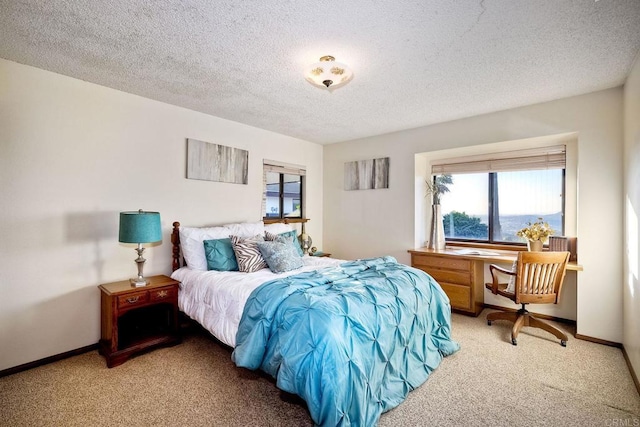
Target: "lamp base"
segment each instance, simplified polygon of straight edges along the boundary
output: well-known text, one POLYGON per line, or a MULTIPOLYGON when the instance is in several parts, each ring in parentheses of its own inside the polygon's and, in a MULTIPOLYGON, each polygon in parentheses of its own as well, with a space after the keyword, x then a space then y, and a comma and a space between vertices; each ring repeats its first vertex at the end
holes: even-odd
POLYGON ((150 283, 149 282, 146 278, 142 277, 139 277, 135 278, 131 278, 130 280, 131 286, 136 287, 143 287, 150 283))
POLYGON ((142 256, 144 249, 141 243, 138 243, 138 247, 136 250, 138 257, 135 261, 137 265, 138 273, 137 278, 131 278, 130 280, 131 286, 136 287, 142 287, 146 286, 149 282, 147 279, 143 277, 143 270, 144 264, 146 260, 142 256))

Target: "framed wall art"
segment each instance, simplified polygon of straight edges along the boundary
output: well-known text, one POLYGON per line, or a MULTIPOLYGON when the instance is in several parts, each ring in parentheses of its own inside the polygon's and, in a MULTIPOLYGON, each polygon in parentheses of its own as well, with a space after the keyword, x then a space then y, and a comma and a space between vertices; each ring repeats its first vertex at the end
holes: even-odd
POLYGON ((190 179, 242 184, 248 184, 248 151, 246 150, 201 141, 193 139, 187 139, 187 178, 190 179))
POLYGON ((344 168, 344 190, 350 190, 384 189, 389 187, 389 167, 390 157, 376 159, 346 162, 344 168))

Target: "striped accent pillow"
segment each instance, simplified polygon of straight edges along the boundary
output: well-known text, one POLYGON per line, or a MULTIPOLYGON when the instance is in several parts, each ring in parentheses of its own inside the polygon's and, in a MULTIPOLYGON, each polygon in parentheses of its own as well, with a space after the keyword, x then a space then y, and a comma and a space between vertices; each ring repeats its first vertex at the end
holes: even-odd
POLYGON ((251 238, 241 238, 237 236, 230 236, 230 238, 234 253, 235 253, 239 271, 249 273, 257 271, 267 267, 267 264, 261 254, 257 244, 265 240, 261 235, 257 235, 251 238))

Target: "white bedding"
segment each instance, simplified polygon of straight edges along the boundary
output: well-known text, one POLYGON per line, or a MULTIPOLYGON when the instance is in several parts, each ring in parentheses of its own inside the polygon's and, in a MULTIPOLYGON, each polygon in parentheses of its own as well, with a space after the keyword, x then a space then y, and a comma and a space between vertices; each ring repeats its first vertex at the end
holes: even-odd
POLYGON ((268 268, 252 273, 227 272, 194 270, 184 266, 172 273, 172 278, 181 282, 179 296, 179 306, 182 311, 200 324, 219 340, 231 347, 235 347, 238 327, 246 301, 253 290, 267 281, 346 262, 326 257, 317 257, 305 256, 303 259, 305 266, 299 269, 279 274, 272 273, 268 268))

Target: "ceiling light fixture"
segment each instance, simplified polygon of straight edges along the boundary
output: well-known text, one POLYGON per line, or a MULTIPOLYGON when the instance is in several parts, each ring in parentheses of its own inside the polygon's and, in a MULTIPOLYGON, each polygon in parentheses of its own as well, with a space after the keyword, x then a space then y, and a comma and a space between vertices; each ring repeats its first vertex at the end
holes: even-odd
POLYGON ((320 88, 332 90, 345 84, 351 80, 353 76, 352 70, 346 64, 335 62, 335 57, 327 55, 320 58, 320 61, 309 66, 305 72, 305 78, 311 83, 320 88))

